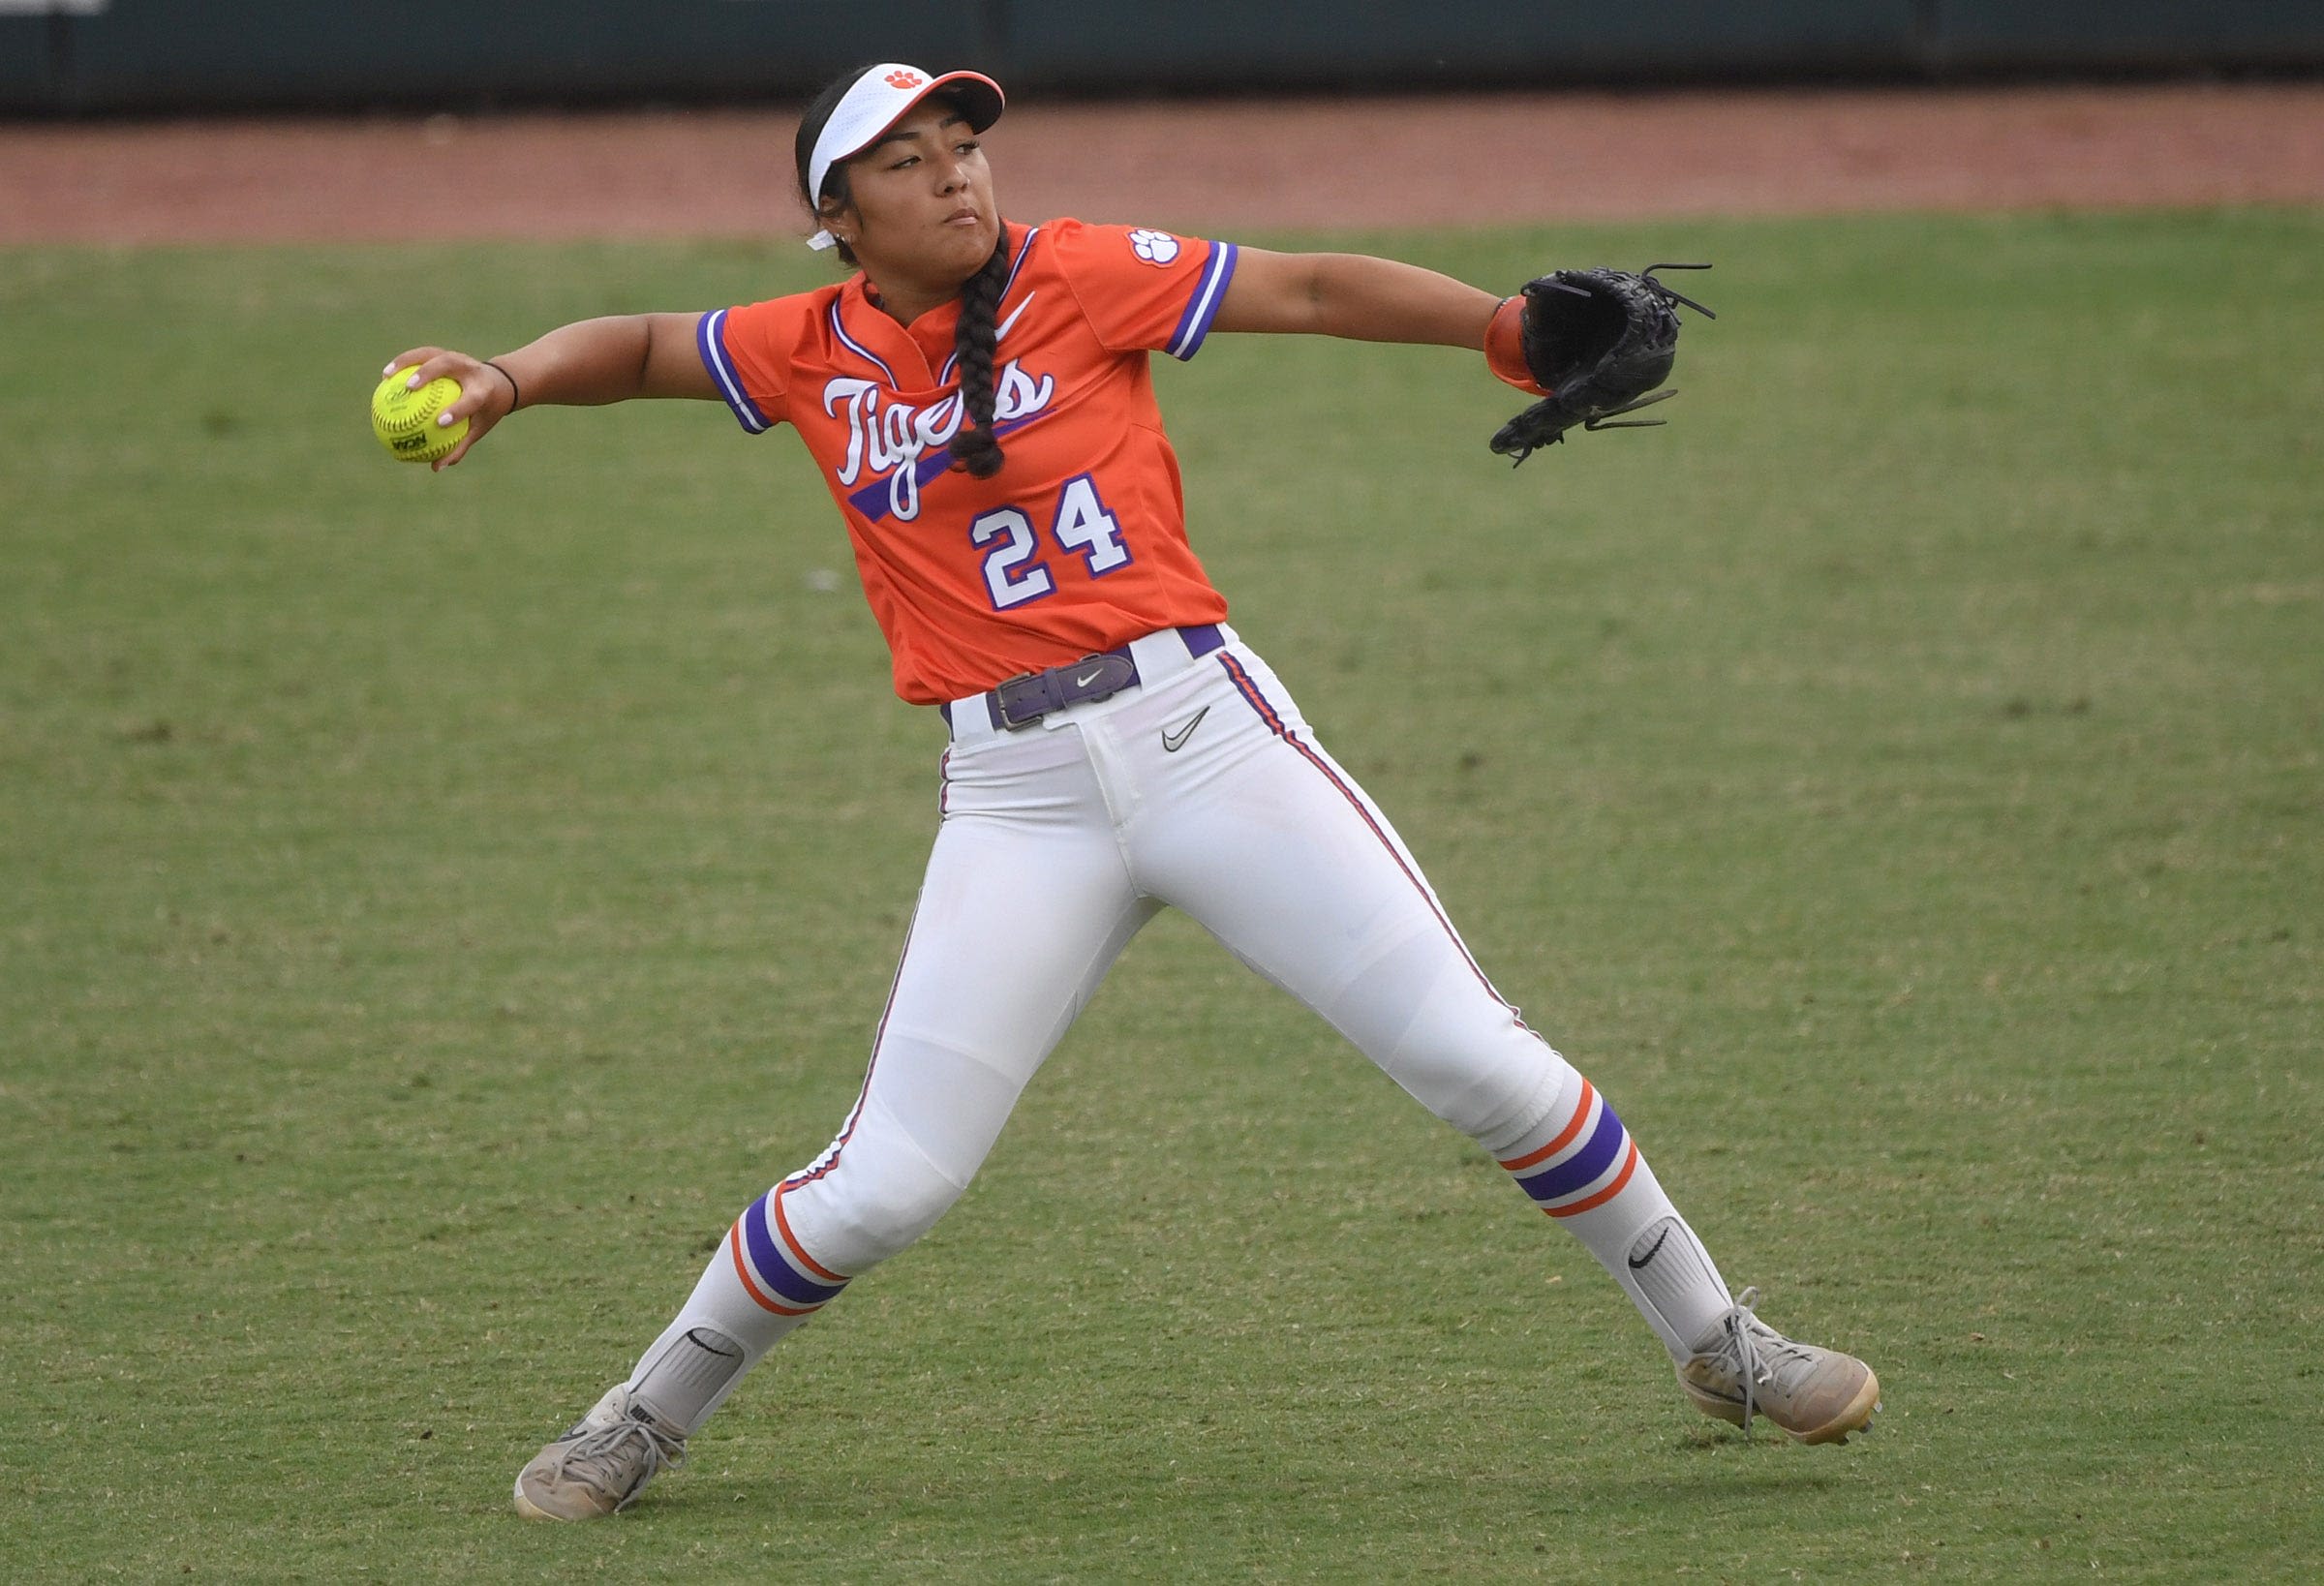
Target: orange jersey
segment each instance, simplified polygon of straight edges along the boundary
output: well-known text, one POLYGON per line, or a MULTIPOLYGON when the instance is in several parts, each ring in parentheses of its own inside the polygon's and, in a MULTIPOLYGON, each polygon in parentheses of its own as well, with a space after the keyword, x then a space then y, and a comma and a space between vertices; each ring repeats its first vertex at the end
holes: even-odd
POLYGON ((957 300, 903 326, 869 301, 861 273, 839 286, 704 315, 698 338, 704 363, 747 432, 790 422, 819 465, 847 527, 865 594, 893 652, 895 690, 909 703, 933 704, 976 694, 1021 672, 1057 665, 1164 627, 1219 623, 1227 610, 1187 543, 1179 473, 1150 384, 1149 352, 1191 358, 1207 335, 1236 266, 1235 245, 1066 220, 1006 229, 1013 266, 995 315, 995 429, 1007 455, 1000 473, 983 481, 953 468, 949 442, 964 422, 953 356, 957 300))

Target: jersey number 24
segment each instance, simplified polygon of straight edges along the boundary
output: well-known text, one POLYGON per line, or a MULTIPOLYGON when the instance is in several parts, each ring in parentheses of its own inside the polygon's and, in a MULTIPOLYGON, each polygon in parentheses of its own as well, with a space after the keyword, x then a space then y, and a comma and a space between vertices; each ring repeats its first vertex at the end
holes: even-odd
MULTIPOLYGON (((1031 519, 1020 507, 1006 506, 983 513, 971 522, 968 533, 973 545, 990 548, 982 564, 983 576, 994 610, 1005 610, 1051 595, 1055 586, 1031 519)), ((1081 473, 1062 486, 1048 533, 1058 547, 1081 556, 1090 578, 1099 577, 1130 564, 1132 557, 1121 541, 1119 523, 1102 503, 1091 475, 1081 473)))

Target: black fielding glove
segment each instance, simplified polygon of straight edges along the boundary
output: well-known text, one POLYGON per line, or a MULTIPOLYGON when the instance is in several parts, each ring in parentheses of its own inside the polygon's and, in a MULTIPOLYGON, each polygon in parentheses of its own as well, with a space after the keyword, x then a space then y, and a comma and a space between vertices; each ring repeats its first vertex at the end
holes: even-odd
POLYGON ((1527 283, 1520 297, 1505 305, 1488 339, 1488 361, 1504 379, 1519 384, 1505 367, 1510 319, 1514 318, 1524 369, 1544 398, 1509 420, 1491 439, 1490 449, 1521 464, 1533 450, 1559 442, 1569 428, 1650 427, 1663 420, 1620 420, 1620 416, 1676 395, 1675 389, 1657 389, 1672 368, 1680 325, 1676 308, 1680 303, 1715 320, 1712 312, 1654 278, 1654 270, 1710 268, 1706 265, 1655 264, 1639 274, 1604 268, 1559 271, 1527 283))

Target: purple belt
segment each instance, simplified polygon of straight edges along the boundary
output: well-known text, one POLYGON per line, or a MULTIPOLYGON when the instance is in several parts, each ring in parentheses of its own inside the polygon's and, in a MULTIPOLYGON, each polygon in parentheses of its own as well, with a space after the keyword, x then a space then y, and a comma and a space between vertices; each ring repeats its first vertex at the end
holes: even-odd
MULTIPOLYGON (((1131 649, 1127 645, 1086 656, 1071 663, 1012 677, 983 695, 994 729, 1015 731, 1033 725, 1049 713, 1075 704, 1105 699, 1142 682, 1131 649)), ((1176 629, 1191 657, 1199 657, 1221 648, 1226 640, 1217 625, 1206 625, 1176 629)), ((939 707, 946 722, 952 722, 950 704, 939 707)))

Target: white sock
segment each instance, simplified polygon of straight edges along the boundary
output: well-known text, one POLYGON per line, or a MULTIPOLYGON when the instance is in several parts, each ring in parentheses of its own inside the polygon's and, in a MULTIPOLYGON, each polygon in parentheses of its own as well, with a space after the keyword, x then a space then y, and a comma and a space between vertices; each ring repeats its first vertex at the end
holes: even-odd
POLYGON ((1719 1271, 1690 1225, 1673 1210, 1639 1233, 1624 1255, 1620 1270, 1601 1257, 1661 1336, 1674 1359, 1684 1362, 1731 1306, 1732 1300, 1719 1271))
POLYGON ((742 1344, 712 1326, 704 1325, 667 1330, 640 1361, 628 1386, 632 1396, 651 1410, 657 1419, 690 1436, 740 1379, 749 1360, 742 1344))
POLYGON ((627 1386, 658 1418, 689 1435, 704 1423, 751 1365, 843 1289, 847 1280, 814 1265, 793 1239, 780 1209, 780 1185, 750 1205, 732 1227, 678 1315, 639 1358, 627 1386))
POLYGON ((1676 1361, 1688 1358, 1696 1342, 1732 1304, 1726 1286, 1699 1239, 1676 1210, 1611 1108, 1579 1074, 1568 1068, 1568 1077, 1544 1118, 1494 1154, 1529 1197, 1583 1243, 1630 1296, 1676 1361))

